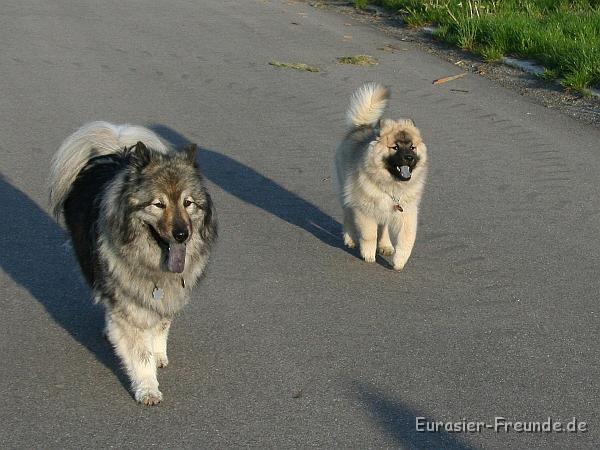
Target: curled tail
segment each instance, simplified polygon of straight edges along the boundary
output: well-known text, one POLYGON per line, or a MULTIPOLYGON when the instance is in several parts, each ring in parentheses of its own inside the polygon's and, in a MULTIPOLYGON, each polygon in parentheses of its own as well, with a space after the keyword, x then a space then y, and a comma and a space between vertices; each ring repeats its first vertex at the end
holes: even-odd
POLYGON ((98 121, 86 124, 64 140, 54 157, 51 164, 50 175, 50 206, 54 215, 58 217, 67 198, 72 185, 79 173, 86 165, 90 159, 99 156, 121 153, 125 147, 133 146, 139 141, 156 150, 162 152, 168 152, 166 144, 152 131, 143 127, 126 125, 116 125, 106 122, 98 121))
POLYGON ((353 127, 366 126, 373 126, 381 117, 387 104, 387 101, 390 97, 390 92, 388 88, 376 82, 371 82, 365 84, 355 91, 351 98, 350 106, 347 112, 347 120, 349 125, 353 127))

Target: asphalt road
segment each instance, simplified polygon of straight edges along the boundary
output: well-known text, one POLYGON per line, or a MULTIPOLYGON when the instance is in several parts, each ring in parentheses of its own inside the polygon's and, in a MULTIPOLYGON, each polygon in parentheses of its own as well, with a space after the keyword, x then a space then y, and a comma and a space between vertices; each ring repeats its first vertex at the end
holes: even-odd
POLYGON ((457 67, 344 16, 292 1, 82 1, 4 0, 0 15, 0 161, 0 360, 0 447, 9 448, 163 447, 354 448, 396 447, 412 449, 599 448, 599 307, 600 131, 539 106, 474 74, 436 87, 431 80, 460 72, 457 67), (175 143, 191 140, 204 147, 199 159, 218 207, 221 235, 207 276, 184 313, 174 322, 170 342, 170 366, 158 374, 165 401, 154 409, 137 405, 126 388, 123 373, 102 335, 102 309, 92 305, 61 227, 48 216, 46 181, 50 158, 65 137, 84 122, 98 119, 149 125, 175 143), (382 260, 371 266, 342 248, 340 213, 330 177, 334 149, 344 130, 344 112, 353 89, 371 79, 392 87, 389 115, 414 117, 430 149, 431 168, 414 253, 403 273, 395 273, 382 260), (588 433, 416 432, 415 421, 418 416, 437 421, 477 420, 493 424, 498 415, 512 421, 577 420, 587 422, 588 433), (380 59, 377 67, 339 66, 336 57, 367 53, 380 59), (273 60, 308 63, 322 68, 318 74, 268 66, 273 60), (394 52, 377 50, 386 44, 398 46, 394 52))

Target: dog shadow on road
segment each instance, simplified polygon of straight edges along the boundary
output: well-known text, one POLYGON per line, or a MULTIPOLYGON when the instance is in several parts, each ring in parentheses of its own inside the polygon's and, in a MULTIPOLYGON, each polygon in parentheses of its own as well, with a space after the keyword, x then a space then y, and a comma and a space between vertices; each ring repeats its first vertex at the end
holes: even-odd
MULTIPOLYGON (((342 228, 340 223, 313 204, 309 202, 253 169, 223 154, 200 146, 199 159, 201 171, 205 177, 225 191, 248 203, 258 207, 289 223, 305 230, 312 234, 323 242, 333 247, 344 248, 342 241, 342 228)), ((149 127, 165 140, 179 149, 191 141, 170 127, 158 124, 149 127)))
POLYGON ((46 310, 51 318, 94 355, 102 363, 113 372, 127 390, 129 383, 109 345, 102 336, 104 320, 102 308, 93 305, 90 299, 90 293, 84 283, 74 258, 66 246, 67 236, 60 226, 26 194, 8 182, 4 176, 0 173, 0 200, 5 212, 10 211, 10 215, 5 213, 0 223, 0 266, 14 281, 26 289, 46 310))
POLYGON ((395 441, 398 445, 411 450, 426 449, 472 450, 476 448, 466 443, 449 432, 442 429, 436 432, 417 431, 416 419, 421 417, 425 421, 431 423, 436 421, 401 401, 393 399, 388 396, 375 387, 367 383, 354 381, 349 385, 359 403, 365 410, 369 417, 378 427, 395 441))

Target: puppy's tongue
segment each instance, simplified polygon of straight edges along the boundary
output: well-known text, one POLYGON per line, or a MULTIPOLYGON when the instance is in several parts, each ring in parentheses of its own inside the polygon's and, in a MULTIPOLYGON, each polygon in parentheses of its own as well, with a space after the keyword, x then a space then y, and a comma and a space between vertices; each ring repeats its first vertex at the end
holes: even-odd
POLYGON ((167 266, 168 266, 169 271, 177 273, 183 273, 185 265, 186 247, 185 243, 170 243, 169 245, 167 266))
POLYGON ((407 179, 411 178, 411 174, 409 166, 408 166, 405 165, 400 167, 400 173, 402 177, 407 179))

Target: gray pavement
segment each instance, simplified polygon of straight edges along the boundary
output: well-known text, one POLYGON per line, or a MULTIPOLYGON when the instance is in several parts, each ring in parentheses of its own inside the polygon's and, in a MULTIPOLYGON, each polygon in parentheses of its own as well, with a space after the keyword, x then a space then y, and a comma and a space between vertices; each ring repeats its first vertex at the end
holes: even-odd
POLYGON ((335 448, 599 448, 599 305, 600 133, 475 75, 434 87, 431 80, 460 72, 454 66, 347 17, 292 1, 79 1, 5 0, 0 11, 0 156, 1 160, 0 200, 0 359, 0 445, 4 448, 182 447, 335 448), (221 235, 206 279, 195 292, 194 301, 174 323, 170 341, 170 366, 158 374, 165 401, 153 409, 134 404, 117 361, 101 336, 102 310, 92 305, 62 230, 48 215, 46 184, 49 162, 62 139, 84 122, 98 119, 149 125, 176 143, 193 140, 204 148, 199 159, 218 207, 221 235), (413 256, 403 273, 393 272, 383 261, 371 266, 341 247, 340 214, 330 178, 334 148, 344 131, 344 113, 351 91, 369 79, 392 86, 391 116, 413 116, 428 143, 432 165, 413 256), (515 421, 586 420, 588 433, 420 433, 415 430, 416 416, 439 421, 477 420, 492 423, 497 415, 515 421), (338 66, 336 57, 366 52, 381 59, 377 67, 338 66), (269 67, 271 60, 308 63, 322 68, 319 74, 269 67), (376 50, 388 42, 401 48, 393 53, 376 50))

